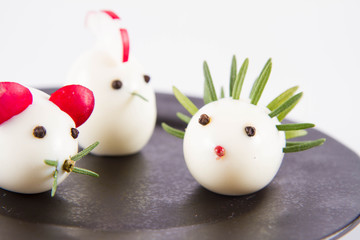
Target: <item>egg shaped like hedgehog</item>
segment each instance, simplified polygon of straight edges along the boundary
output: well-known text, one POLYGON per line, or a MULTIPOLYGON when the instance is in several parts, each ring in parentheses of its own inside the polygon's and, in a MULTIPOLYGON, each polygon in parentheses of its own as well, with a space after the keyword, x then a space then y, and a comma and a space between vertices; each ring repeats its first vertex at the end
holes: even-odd
POLYGON ((272 66, 271 58, 266 64, 253 86, 249 98, 240 99, 241 91, 248 65, 248 58, 244 61, 238 73, 236 73, 236 59, 234 55, 232 63, 230 82, 230 96, 226 98, 222 88, 220 100, 217 97, 207 63, 204 62, 205 85, 204 90, 204 106, 199 109, 184 95, 174 86, 173 91, 176 98, 193 117, 180 113, 176 115, 183 121, 188 124, 185 131, 179 130, 162 123, 164 130, 173 135, 183 139, 183 151, 186 164, 193 177, 204 187, 213 192, 226 195, 246 195, 257 191, 268 185, 276 175, 281 165, 284 153, 302 151, 323 144, 326 139, 320 139, 312 141, 294 142, 286 140, 308 134, 305 129, 315 126, 310 123, 288 124, 281 124, 281 122, 300 100, 302 93, 294 95, 298 87, 290 88, 281 94, 265 107, 258 104, 261 95, 269 78, 272 66))
POLYGON ((130 44, 127 30, 123 27, 119 17, 113 11, 100 11, 89 13, 86 19, 86 25, 96 37, 96 42, 94 47, 79 57, 73 66, 68 77, 68 83, 72 83, 84 85, 93 91, 96 101, 95 107, 91 117, 80 129, 82 134, 79 138, 80 145, 86 146, 95 141, 100 141, 99 146, 91 152, 98 155, 127 155, 139 152, 147 143, 152 135, 155 127, 156 117, 156 106, 155 93, 151 86, 150 77, 143 69, 139 63, 129 57, 130 44))

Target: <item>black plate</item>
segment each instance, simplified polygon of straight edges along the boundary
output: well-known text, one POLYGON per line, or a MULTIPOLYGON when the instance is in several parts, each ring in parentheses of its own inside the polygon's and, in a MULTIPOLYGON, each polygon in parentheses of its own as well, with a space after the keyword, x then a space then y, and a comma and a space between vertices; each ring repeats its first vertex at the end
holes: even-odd
MULTIPOLYGON (((116 238, 129 239, 279 239, 319 239, 335 233, 343 229, 347 231, 356 224, 360 211, 360 162, 358 156, 340 143, 319 131, 311 130, 307 138, 312 139, 326 137, 327 141, 324 146, 299 153, 286 155, 278 174, 272 183, 264 189, 254 194, 238 197, 223 196, 210 192, 199 186, 187 170, 182 153, 182 141, 167 134, 160 128, 160 123, 164 121, 176 126, 185 127, 175 117, 176 111, 183 111, 181 107, 171 95, 157 94, 158 112, 158 123, 149 144, 138 154, 124 157, 100 157, 89 155, 80 161, 78 165, 98 172, 101 177, 97 179, 81 175, 73 174, 60 185, 54 198, 50 198, 50 192, 32 195, 26 195, 0 190, 1 207, 0 212, 0 239, 22 239, 31 237, 33 239, 112 239, 116 238)), ((199 107, 202 103, 201 99, 193 99, 199 107)))

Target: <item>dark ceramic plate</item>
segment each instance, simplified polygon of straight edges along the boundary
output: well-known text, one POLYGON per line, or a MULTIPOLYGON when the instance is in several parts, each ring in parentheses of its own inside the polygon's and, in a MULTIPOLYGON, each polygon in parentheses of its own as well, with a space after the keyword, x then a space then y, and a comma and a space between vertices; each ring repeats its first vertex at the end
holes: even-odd
MULTIPOLYGON (((181 107, 171 95, 157 94, 158 110, 158 122, 154 134, 149 143, 139 154, 123 157, 100 157, 89 155, 80 161, 78 165, 98 172, 101 177, 97 179, 85 176, 73 174, 60 185, 54 198, 50 198, 50 192, 33 195, 24 195, 0 190, 0 239, 131 239, 319 239, 332 235, 336 238, 357 224, 360 211, 360 159, 356 154, 337 141, 316 130, 311 130, 306 138, 312 139, 327 137, 327 142, 323 146, 303 152, 292 154, 286 154, 279 172, 271 184, 261 191, 247 196, 233 197, 218 195, 204 189, 193 179, 186 167, 182 153, 182 141, 167 134, 160 128, 160 123, 164 121, 173 125, 184 127, 175 117, 176 111, 183 111, 181 107)), ((193 99, 199 107, 202 103, 200 99, 193 99)))

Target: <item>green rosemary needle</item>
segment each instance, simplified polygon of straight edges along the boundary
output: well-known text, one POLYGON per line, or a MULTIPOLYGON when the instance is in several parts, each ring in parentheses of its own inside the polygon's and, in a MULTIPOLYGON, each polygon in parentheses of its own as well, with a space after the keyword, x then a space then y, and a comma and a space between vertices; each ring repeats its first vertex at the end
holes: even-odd
POLYGON ((183 139, 185 134, 185 132, 181 130, 176 129, 172 127, 171 127, 165 123, 162 123, 161 125, 164 130, 168 133, 176 137, 183 139))
POLYGON ((99 174, 96 173, 92 171, 85 169, 77 167, 74 167, 72 170, 72 172, 76 173, 90 176, 95 177, 99 177, 99 174))
POLYGON ((276 125, 277 129, 280 131, 284 131, 299 130, 311 128, 315 127, 315 125, 311 123, 297 123, 295 124, 286 124, 276 125))
POLYGON ((271 102, 267 105, 267 108, 272 111, 279 107, 281 105, 291 97, 292 97, 297 90, 298 88, 298 86, 294 86, 294 87, 288 89, 282 93, 271 102))
POLYGON ((208 89, 209 93, 209 97, 211 101, 215 101, 218 100, 215 89, 213 83, 212 79, 208 65, 206 61, 204 61, 203 66, 204 75, 205 79, 206 87, 208 89))
POLYGON ((180 112, 177 112, 176 115, 180 120, 188 124, 190 122, 191 118, 188 116, 180 112))
MULTIPOLYGON (((303 93, 302 92, 293 96, 282 104, 277 108, 270 113, 269 115, 271 118, 277 116, 282 113, 288 110, 288 109, 292 109, 295 106, 302 96, 303 93)), ((284 119, 278 120, 281 122, 284 119)))
POLYGON ((80 152, 79 152, 73 156, 72 155, 71 160, 76 161, 80 160, 83 157, 92 151, 99 143, 100 142, 96 142, 92 144, 91 145, 84 149, 80 152))
POLYGON ((239 71, 239 72, 236 77, 234 84, 234 86, 232 90, 232 95, 233 99, 240 99, 241 90, 243 85, 244 81, 247 71, 249 62, 248 58, 246 58, 243 63, 239 71))
POLYGON ((51 192, 51 197, 54 197, 57 189, 57 188, 58 172, 56 168, 54 171, 53 179, 54 177, 54 179, 51 192))
POLYGON ((237 56, 233 55, 231 66, 230 77, 230 84, 229 88, 230 90, 230 97, 232 97, 233 88, 235 81, 236 77, 237 65, 236 57, 237 56))
POLYGON ((148 99, 147 99, 143 96, 140 94, 136 92, 131 92, 131 95, 136 96, 147 102, 148 102, 148 99))
POLYGON ((271 72, 272 66, 272 62, 271 58, 270 58, 265 65, 257 80, 254 82, 250 95, 251 103, 255 105, 257 105, 258 101, 259 101, 263 91, 269 78, 271 72))
POLYGON ((283 148, 283 152, 286 153, 297 152, 307 150, 314 147, 322 145, 326 140, 325 138, 321 138, 313 141, 294 142, 287 142, 286 147, 283 148))
POLYGON ((286 139, 291 139, 299 137, 306 136, 308 132, 305 130, 292 130, 290 131, 286 131, 285 133, 286 139))
POLYGON ((176 98, 181 105, 192 115, 194 115, 198 110, 198 109, 190 99, 183 94, 174 86, 173 87, 173 92, 176 98))

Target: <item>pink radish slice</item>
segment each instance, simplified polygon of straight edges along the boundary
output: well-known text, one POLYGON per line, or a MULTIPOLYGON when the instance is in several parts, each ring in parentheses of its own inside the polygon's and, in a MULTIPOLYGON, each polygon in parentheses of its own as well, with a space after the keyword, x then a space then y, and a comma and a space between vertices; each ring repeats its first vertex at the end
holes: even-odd
POLYGON ((107 10, 102 10, 102 12, 106 13, 108 15, 113 19, 119 19, 119 20, 121 19, 117 16, 118 15, 113 12, 114 11, 107 10))
POLYGON ((129 41, 128 33, 126 29, 121 28, 120 31, 121 36, 122 40, 123 48, 123 62, 127 62, 128 61, 129 53, 130 44, 129 41))
POLYGON ((0 82, 0 124, 8 120, 14 116, 22 112, 32 103, 33 99, 32 95, 29 89, 17 83, 13 82, 0 82))
POLYGON ((68 114, 72 118, 75 123, 76 127, 81 126, 90 116, 93 110, 94 106, 94 96, 92 92, 88 89, 80 85, 68 85, 59 89, 50 96, 49 100, 56 104, 60 109, 68 114))

